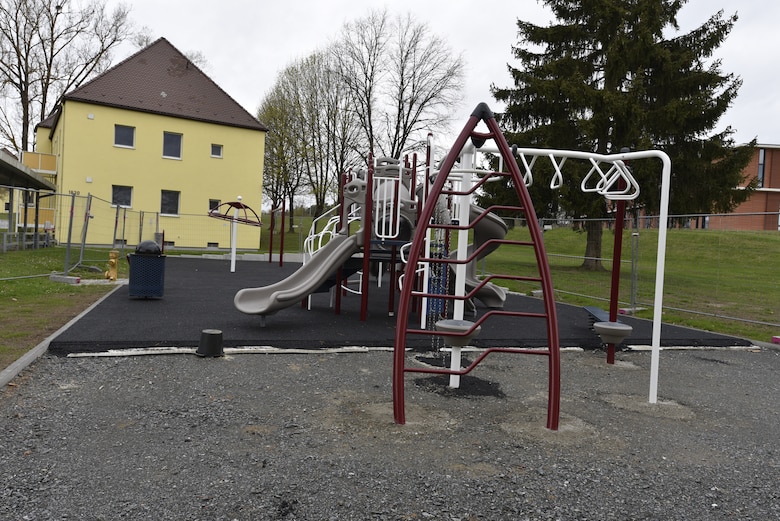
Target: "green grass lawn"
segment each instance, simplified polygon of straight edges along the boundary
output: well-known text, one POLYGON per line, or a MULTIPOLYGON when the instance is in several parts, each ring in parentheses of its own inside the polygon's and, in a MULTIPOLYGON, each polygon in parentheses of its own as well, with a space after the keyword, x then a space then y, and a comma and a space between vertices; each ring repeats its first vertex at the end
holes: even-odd
MULTIPOLYGON (((0 330, 0 368, 4 368, 53 333, 110 290, 112 285, 73 285, 49 280, 48 274, 53 272, 62 273, 64 269, 65 248, 45 248, 37 250, 16 251, 0 254, 0 330)), ((87 250, 84 257, 85 263, 101 270, 108 269, 108 250, 87 250)), ((84 278, 106 279, 102 271, 78 268, 70 274, 84 278)), ((127 261, 119 260, 120 277, 127 277, 127 261)), ((78 260, 77 253, 71 252, 73 265, 78 260)))
MULTIPOLYGON (((668 230, 664 285, 664 321, 768 342, 772 335, 780 333, 780 327, 729 320, 725 316, 773 324, 780 323, 780 263, 774 262, 780 252, 780 234, 773 232, 756 232, 675 229, 668 230), (676 309, 697 311, 690 314, 676 309)), ((580 268, 586 240, 585 234, 566 228, 545 231, 544 238, 557 300, 578 305, 598 305, 607 308, 611 284, 611 264, 614 236, 613 231, 605 231, 603 242, 604 271, 591 271, 580 268)), ((631 304, 631 283, 635 280, 637 305, 647 309, 636 314, 651 319, 655 285, 658 230, 637 230, 636 274, 632 274, 632 230, 624 230, 619 299, 623 308, 631 304)), ((486 271, 495 273, 528 270, 535 266, 532 252, 500 248, 483 263, 486 271)), ((527 229, 515 227, 507 237, 515 239, 527 238, 527 229)), ((525 293, 537 288, 528 285, 508 284, 513 289, 525 293)))

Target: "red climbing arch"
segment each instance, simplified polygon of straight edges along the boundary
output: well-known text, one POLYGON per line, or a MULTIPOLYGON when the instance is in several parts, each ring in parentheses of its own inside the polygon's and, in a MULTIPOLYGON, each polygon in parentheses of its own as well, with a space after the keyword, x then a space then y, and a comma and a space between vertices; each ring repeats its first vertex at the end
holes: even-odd
POLYGON ((548 394, 547 429, 558 430, 560 401, 560 352, 556 311, 552 284, 540 227, 529 195, 516 161, 491 111, 486 104, 482 103, 477 106, 440 167, 421 212, 420 217, 410 249, 398 309, 394 349, 393 382, 394 418, 398 424, 405 424, 405 407, 404 376, 408 372, 462 375, 469 373, 490 353, 498 352, 540 355, 548 357, 548 394), (439 229, 456 231, 473 229, 477 223, 496 209, 525 220, 530 234, 530 241, 518 241, 503 239, 490 239, 479 249, 501 247, 533 248, 539 274, 491 274, 482 284, 495 280, 522 280, 540 284, 543 298, 543 311, 532 313, 491 309, 479 317, 475 322, 459 321, 455 330, 435 330, 410 327, 412 303, 425 298, 459 300, 470 299, 481 286, 463 295, 444 293, 430 293, 418 283, 418 265, 440 263, 447 269, 455 265, 471 262, 482 252, 473 250, 466 259, 449 256, 425 258, 424 243, 430 230, 439 229), (455 345, 489 326, 490 320, 499 316, 510 316, 522 320, 546 320, 547 348, 542 350, 507 347, 486 347, 468 367, 461 369, 406 367, 407 336, 412 335, 437 335, 455 345), (517 204, 496 206, 486 209, 467 223, 457 221, 439 222, 433 218, 439 197, 472 197, 473 193, 491 179, 509 177, 517 195, 517 204), (490 140, 494 142, 508 172, 485 171, 473 185, 465 191, 454 189, 458 184, 449 179, 456 171, 453 167, 470 139, 477 150, 490 140), (487 133, 475 130, 481 121, 488 127, 487 133))

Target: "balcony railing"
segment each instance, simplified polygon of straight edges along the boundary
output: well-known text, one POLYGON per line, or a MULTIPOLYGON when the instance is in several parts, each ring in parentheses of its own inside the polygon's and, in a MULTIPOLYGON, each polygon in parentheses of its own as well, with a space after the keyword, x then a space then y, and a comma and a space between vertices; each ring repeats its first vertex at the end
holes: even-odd
POLYGON ((38 173, 47 174, 56 174, 57 170, 57 160, 56 155, 25 151, 22 154, 22 163, 29 168, 38 173))

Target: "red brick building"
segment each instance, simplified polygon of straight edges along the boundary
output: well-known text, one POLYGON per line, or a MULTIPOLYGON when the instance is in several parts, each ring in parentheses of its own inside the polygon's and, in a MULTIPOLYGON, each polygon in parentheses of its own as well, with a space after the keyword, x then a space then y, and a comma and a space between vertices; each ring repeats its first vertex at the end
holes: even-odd
POLYGON ((709 216, 707 227, 715 229, 764 230, 780 230, 780 145, 758 144, 755 149, 753 158, 744 171, 747 175, 745 184, 754 179, 758 180, 757 188, 747 201, 738 206, 732 213, 726 216, 709 216))

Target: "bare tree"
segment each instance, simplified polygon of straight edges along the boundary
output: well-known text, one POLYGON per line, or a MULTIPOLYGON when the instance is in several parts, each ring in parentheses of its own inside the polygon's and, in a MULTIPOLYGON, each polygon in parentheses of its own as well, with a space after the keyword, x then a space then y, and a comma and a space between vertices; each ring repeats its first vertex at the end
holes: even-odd
POLYGON ((300 136, 304 144, 301 150, 309 189, 314 197, 316 214, 321 214, 325 209, 328 197, 335 194, 338 186, 338 171, 331 152, 333 148, 332 141, 334 136, 332 124, 333 120, 332 93, 327 91, 336 87, 329 70, 326 53, 319 52, 311 55, 300 62, 296 70, 296 99, 299 110, 301 124, 299 128, 300 136))
POLYGON ((348 88, 355 113, 366 137, 369 151, 374 150, 376 144, 374 127, 375 119, 373 112, 377 106, 379 97, 377 90, 385 71, 382 64, 388 32, 387 23, 387 10, 379 12, 373 12, 367 17, 345 25, 342 30, 341 38, 331 49, 335 64, 342 81, 348 88))
POLYGON ((111 51, 127 37, 129 31, 128 8, 121 4, 109 13, 104 2, 97 1, 82 3, 66 0, 0 0, 0 85, 4 98, 0 105, 0 139, 4 144, 18 151, 31 149, 31 128, 46 117, 64 93, 78 86, 86 80, 104 71, 111 64, 111 51))
POLYGON ((349 98, 346 87, 335 73, 330 52, 317 52, 288 66, 280 73, 272 90, 263 100, 261 113, 257 117, 271 128, 268 139, 284 146, 277 150, 277 143, 272 143, 270 152, 276 157, 267 157, 267 164, 283 166, 284 170, 265 171, 280 179, 263 179, 266 189, 273 200, 283 192, 287 198, 291 196, 292 177, 306 188, 315 201, 315 213, 319 216, 325 209, 329 200, 336 199, 339 175, 355 165, 361 157, 359 153, 362 133, 354 117, 355 112, 349 109, 349 98), (272 120, 264 119, 264 114, 279 115, 272 120), (288 179, 288 188, 284 187, 284 179, 288 179))
MULTIPOLYGON (((157 38, 148 26, 143 26, 141 29, 135 32, 129 37, 132 44, 136 49, 140 50, 145 48, 152 44, 157 38)), ((205 72, 208 71, 210 65, 205 55, 202 51, 190 50, 183 53, 188 59, 192 63, 205 72)))
POLYGON ((333 47, 333 55, 340 77, 349 90, 351 100, 371 151, 380 155, 397 158, 406 150, 413 149, 423 144, 428 131, 435 130, 448 122, 449 107, 460 101, 463 63, 461 57, 453 55, 445 41, 432 34, 427 24, 416 22, 410 14, 389 19, 387 11, 380 11, 344 26, 339 40, 333 47))
MULTIPOLYGON (((271 199, 272 208, 279 208, 284 201, 288 201, 290 210, 294 209, 295 196, 298 194, 304 179, 299 150, 301 143, 292 126, 288 124, 297 117, 292 104, 284 89, 285 85, 278 82, 264 99, 258 112, 258 118, 269 130, 266 137, 263 184, 264 193, 271 199)), ((293 211, 289 220, 291 230, 294 224, 293 211)))
MULTIPOLYGON (((385 11, 379 12, 345 26, 340 39, 330 47, 291 64, 278 76, 275 86, 262 103, 268 113, 285 106, 284 116, 272 122, 259 113, 259 119, 271 128, 278 124, 286 129, 273 128, 270 133, 289 136, 288 150, 294 150, 297 157, 284 165, 289 174, 303 176, 305 185, 315 200, 315 213, 322 214, 330 198, 335 199, 339 175, 360 164, 364 165, 370 152, 383 156, 400 157, 401 153, 425 141, 428 132, 439 130, 446 121, 449 107, 457 101, 460 91, 462 61, 454 58, 443 41, 431 35, 426 25, 415 23, 410 16, 396 18, 391 24, 385 11)), ((277 180, 269 178, 264 180, 268 194, 274 199, 282 188, 273 185, 277 180)), ((267 159, 266 176, 271 162, 267 159)))
POLYGON ((136 31, 131 37, 131 42, 134 47, 140 50, 150 45, 156 39, 151 29, 147 26, 143 26, 140 30, 136 31))

